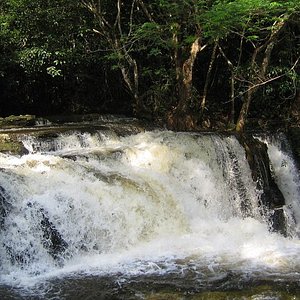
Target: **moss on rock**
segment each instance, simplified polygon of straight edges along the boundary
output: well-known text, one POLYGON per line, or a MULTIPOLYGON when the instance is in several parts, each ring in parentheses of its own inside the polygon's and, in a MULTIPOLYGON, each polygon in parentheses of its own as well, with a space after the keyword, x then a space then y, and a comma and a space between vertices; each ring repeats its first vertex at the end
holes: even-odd
POLYGON ((27 150, 26 150, 21 142, 17 140, 17 139, 14 135, 6 134, 0 134, 0 152, 7 153, 15 154, 20 155, 27 153, 27 150))
POLYGON ((3 118, 0 117, 0 127, 3 128, 22 127, 27 126, 31 126, 35 125, 36 119, 37 118, 33 115, 23 115, 17 116, 11 115, 11 116, 3 118))

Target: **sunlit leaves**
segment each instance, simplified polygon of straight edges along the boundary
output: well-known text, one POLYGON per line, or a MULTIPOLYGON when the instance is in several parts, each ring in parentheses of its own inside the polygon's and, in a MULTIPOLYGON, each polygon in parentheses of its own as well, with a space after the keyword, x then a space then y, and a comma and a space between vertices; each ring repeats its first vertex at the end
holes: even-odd
POLYGON ((217 2, 205 15, 204 32, 207 37, 218 38, 226 37, 234 32, 244 32, 249 40, 258 40, 258 35, 256 34, 264 30, 270 30, 272 23, 297 9, 296 1, 281 1, 259 0, 240 0, 230 1, 222 0, 217 2))
POLYGON ((58 70, 56 66, 51 66, 46 69, 48 74, 53 77, 62 76, 62 70, 59 69, 58 70))

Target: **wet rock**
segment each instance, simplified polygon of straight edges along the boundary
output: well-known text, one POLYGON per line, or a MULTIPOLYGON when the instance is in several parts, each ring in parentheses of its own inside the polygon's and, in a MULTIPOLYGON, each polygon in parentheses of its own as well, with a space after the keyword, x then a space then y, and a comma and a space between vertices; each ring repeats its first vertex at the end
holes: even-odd
POLYGON ((13 115, 8 117, 2 118, 0 118, 0 127, 3 128, 24 127, 29 126, 34 126, 35 124, 35 116, 33 115, 25 115, 15 116, 13 115))
POLYGON ((8 196, 4 188, 0 186, 0 229, 2 230, 4 226, 5 219, 9 213, 12 207, 12 204, 11 206, 9 195, 8 196))
POLYGON ((284 208, 281 208, 273 210, 271 217, 270 216, 272 223, 272 227, 275 232, 278 232, 285 236, 287 236, 287 232, 285 215, 283 209, 284 208))
MULTIPOLYGON (((64 257, 65 252, 68 247, 68 245, 53 223, 50 220, 48 215, 46 211, 37 204, 29 202, 27 205, 27 209, 33 210, 33 215, 39 218, 38 226, 35 230, 40 230, 42 234, 41 235, 41 242, 43 246, 53 258, 59 263, 61 263, 61 258, 64 257)), ((18 265, 22 268, 24 267, 35 259, 35 246, 30 242, 21 250, 14 249, 10 244, 4 242, 3 245, 10 260, 13 265, 18 265)))
MULTIPOLYGON (((28 248, 25 250, 18 252, 10 246, 4 245, 7 253, 9 257, 12 264, 14 265, 18 265, 23 266, 30 263, 32 260, 32 256, 30 253, 29 248, 28 248)), ((31 247, 32 249, 33 246, 30 242, 29 247, 31 247)))
POLYGON ((241 176, 241 168, 239 164, 239 162, 234 152, 229 149, 228 148, 228 152, 230 159, 231 157, 232 165, 232 170, 233 176, 231 179, 232 182, 233 180, 237 188, 237 190, 241 200, 241 205, 240 205, 243 216, 244 217, 252 217, 252 207, 251 202, 247 196, 247 188, 244 183, 241 176))
POLYGON ((246 152, 246 157, 248 161, 251 171, 253 180, 257 183, 257 187, 262 193, 260 199, 261 212, 264 214, 269 215, 269 221, 271 226, 274 231, 279 232, 285 235, 287 231, 286 226, 286 222, 283 210, 283 205, 285 205, 285 200, 283 195, 275 182, 274 177, 271 171, 270 167, 270 163, 267 150, 267 145, 264 143, 250 136, 244 136, 239 136, 238 138, 240 142, 243 146, 246 152))
POLYGON ((51 256, 55 259, 56 259, 61 255, 62 255, 68 246, 68 245, 54 225, 49 219, 46 212, 43 208, 40 209, 41 219, 41 223, 40 221, 42 231, 43 233, 43 245, 48 251, 51 256))
POLYGON ((17 137, 14 135, 4 134, 0 134, 0 152, 14 154, 21 155, 28 154, 28 151, 20 141, 18 141, 17 137))
POLYGON ((28 209, 36 210, 36 213, 40 220, 40 228, 42 232, 42 243, 44 247, 45 248, 46 248, 50 255, 55 259, 59 258, 64 252, 67 249, 68 245, 66 241, 64 240, 62 236, 56 228, 54 224, 51 222, 49 217, 47 211, 38 204, 29 202, 27 205, 28 209))

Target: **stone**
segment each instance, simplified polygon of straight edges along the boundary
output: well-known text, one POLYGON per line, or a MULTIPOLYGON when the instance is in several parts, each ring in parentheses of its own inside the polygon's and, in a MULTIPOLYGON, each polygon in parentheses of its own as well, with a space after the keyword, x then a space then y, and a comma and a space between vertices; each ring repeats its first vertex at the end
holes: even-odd
POLYGON ((22 142, 18 141, 17 137, 13 134, 10 134, 0 133, 0 152, 14 154, 19 155, 28 154, 28 150, 23 146, 22 142))

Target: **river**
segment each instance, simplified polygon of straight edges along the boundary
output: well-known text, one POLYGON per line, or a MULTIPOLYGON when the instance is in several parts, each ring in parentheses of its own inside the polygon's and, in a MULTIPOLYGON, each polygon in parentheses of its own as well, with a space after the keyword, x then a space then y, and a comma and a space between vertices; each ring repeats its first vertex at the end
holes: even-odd
POLYGON ((63 130, 42 126, 30 131, 19 130, 18 138, 27 150, 23 155, 0 154, 0 197, 1 203, 0 264, 0 299, 300 299, 300 184, 298 171, 284 134, 256 137, 268 144, 268 153, 275 180, 285 199, 284 211, 287 233, 283 235, 273 230, 270 217, 275 210, 263 209, 260 200, 262 193, 253 180, 244 149, 234 135, 210 133, 177 133, 165 130, 144 130, 133 122, 120 119, 93 127, 82 127, 73 124, 63 130))

